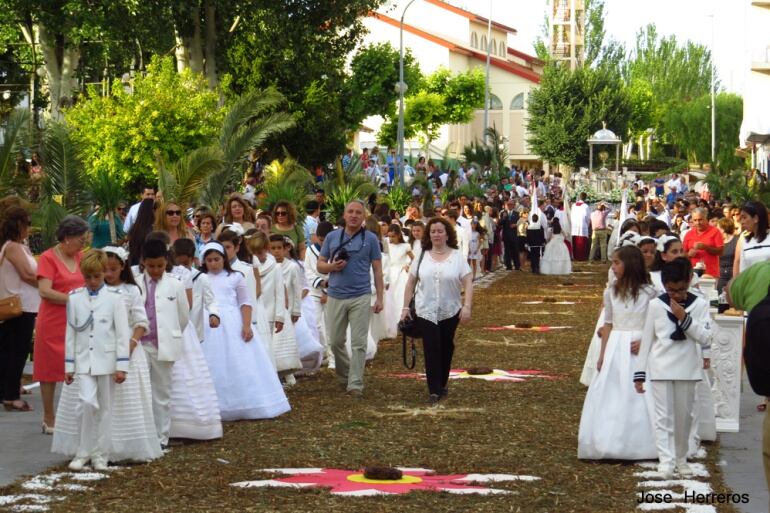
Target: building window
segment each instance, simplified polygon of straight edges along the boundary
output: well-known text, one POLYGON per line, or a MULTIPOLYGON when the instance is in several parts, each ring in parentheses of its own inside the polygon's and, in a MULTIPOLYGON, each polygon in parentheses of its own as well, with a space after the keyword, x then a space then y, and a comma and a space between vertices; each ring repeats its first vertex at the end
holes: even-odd
POLYGON ((470 43, 472 48, 478 48, 478 37, 476 32, 473 32, 471 35, 471 41, 470 43))
POLYGON ((510 110, 524 110, 525 106, 524 105, 525 96, 524 93, 520 93, 515 96, 511 102, 510 106, 510 110))
POLYGON ((503 106, 502 102, 499 97, 498 97, 494 94, 490 93, 489 104, 489 109, 492 110, 502 110, 503 106))
POLYGON ((491 43, 491 51, 490 51, 492 55, 497 55, 497 43, 495 38, 492 38, 491 43))
POLYGON ((487 50, 487 39, 486 35, 483 35, 481 39, 481 51, 482 49, 485 53, 487 50))

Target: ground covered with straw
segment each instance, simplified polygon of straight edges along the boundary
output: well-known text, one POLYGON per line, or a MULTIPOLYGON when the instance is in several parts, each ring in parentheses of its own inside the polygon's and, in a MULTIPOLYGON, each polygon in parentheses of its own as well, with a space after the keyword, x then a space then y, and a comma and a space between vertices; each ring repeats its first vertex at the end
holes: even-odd
MULTIPOLYGON (((428 408, 425 382, 394 375, 407 373, 402 364, 400 343, 384 342, 367 374, 364 400, 349 398, 341 391, 331 371, 323 370, 313 377, 303 379, 288 392, 293 411, 272 421, 227 423, 222 441, 175 446, 162 460, 113 472, 108 480, 95 483, 92 492, 69 495, 66 501, 49 505, 53 512, 192 512, 196 511, 375 512, 393 511, 406 512, 627 512, 636 510, 638 467, 624 462, 587 463, 576 458, 578 423, 586 389, 577 382, 599 309, 607 269, 602 266, 578 266, 583 272, 566 278, 535 276, 527 272, 510 272, 488 289, 476 291, 472 322, 459 328, 454 367, 537 370, 556 379, 536 377, 515 382, 490 382, 477 379, 452 380, 449 397, 437 408, 428 408), (323 489, 233 488, 230 483, 277 477, 259 469, 318 467, 356 470, 371 465, 430 468, 441 474, 516 474, 536 476, 541 480, 491 483, 492 488, 508 490, 510 494, 485 496, 419 492, 402 495, 353 498, 335 496, 323 489), (568 329, 540 332, 525 329, 492 331, 485 328, 516 325, 572 326, 568 329), (544 300, 543 304, 521 305, 521 301, 544 300), (553 304, 570 300, 574 305, 553 304)), ((719 447, 710 445, 707 463, 715 492, 725 491, 715 459, 719 447)), ((21 492, 17 486, 0 489, 0 495, 21 492)), ((719 511, 735 511, 720 505, 719 511)))

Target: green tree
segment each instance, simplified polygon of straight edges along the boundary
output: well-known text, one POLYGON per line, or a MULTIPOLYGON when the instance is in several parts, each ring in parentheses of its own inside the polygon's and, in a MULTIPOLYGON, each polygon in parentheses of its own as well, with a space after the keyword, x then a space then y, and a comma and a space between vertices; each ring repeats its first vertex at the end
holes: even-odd
MULTIPOLYGON (((359 50, 352 58, 350 68, 350 78, 345 81, 343 89, 344 107, 343 112, 346 129, 355 129, 368 116, 377 115, 394 117, 399 95, 396 86, 399 79, 399 52, 387 42, 367 46, 359 50)), ((404 81, 407 86, 406 95, 412 95, 420 90, 422 75, 419 67, 410 50, 406 49, 404 56, 404 81)))
MULTIPOLYGON (((672 134, 672 141, 683 154, 692 162, 705 163, 711 161, 711 96, 707 94, 693 100, 672 105, 665 117, 664 122, 670 127, 672 134)), ((716 128, 715 133, 716 141, 714 169, 722 173, 729 172, 743 167, 743 159, 734 155, 743 116, 743 101, 738 95, 720 92, 715 98, 716 114, 716 128)))
POLYGON ((572 71, 552 62, 547 65, 539 87, 530 93, 528 108, 529 117, 527 127, 531 136, 528 141, 535 153, 552 163, 573 166, 588 163, 588 153, 587 138, 605 122, 616 134, 626 135, 632 114, 628 93, 620 77, 599 69, 584 67, 572 71))
MULTIPOLYGON (((437 137, 440 126, 445 124, 466 123, 472 119, 474 111, 484 104, 485 77, 481 69, 475 69, 454 75, 444 68, 440 68, 425 79, 423 88, 405 101, 404 122, 404 138, 411 138, 419 135, 427 147, 437 137)), ((394 112, 392 117, 386 118, 377 137, 380 144, 387 145, 396 145, 397 119, 394 112)))
MULTIPOLYGON (((359 45, 365 32, 363 20, 368 13, 381 5, 384 0, 347 0, 343 2, 332 2, 321 0, 263 0, 240 13, 240 22, 225 56, 228 73, 222 75, 222 84, 229 95, 239 95, 250 90, 260 90, 272 85, 287 98, 288 111, 293 114, 297 122, 296 126, 279 137, 276 148, 285 147, 291 155, 304 165, 313 165, 331 161, 343 151, 346 139, 346 126, 341 121, 344 117, 343 89, 347 56, 359 45)), ((282 152, 276 151, 266 156, 270 160, 283 157, 282 152)))
POLYGON ((208 89, 204 78, 187 70, 177 74, 172 58, 156 59, 148 66, 147 74, 136 78, 132 91, 126 91, 119 82, 114 83, 111 96, 102 97, 92 90, 89 98, 67 111, 67 121, 72 130, 72 138, 82 149, 82 155, 88 174, 99 168, 129 183, 143 182, 148 184, 157 180, 157 161, 174 162, 195 148, 209 144, 216 138, 224 113, 217 105, 218 95, 208 89))

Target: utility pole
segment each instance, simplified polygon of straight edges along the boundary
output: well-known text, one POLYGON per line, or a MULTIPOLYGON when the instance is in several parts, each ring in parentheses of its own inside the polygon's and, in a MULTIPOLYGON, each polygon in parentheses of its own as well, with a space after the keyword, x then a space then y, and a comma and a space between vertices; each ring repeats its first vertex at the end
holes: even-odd
POLYGON ((485 82, 485 103, 483 123, 483 139, 486 145, 488 143, 487 130, 489 126, 488 119, 489 119, 490 97, 490 70, 491 48, 492 1, 490 0, 489 9, 486 55, 485 82))
POLYGON ((404 184, 404 94, 406 90, 406 85, 404 82, 404 59, 403 36, 403 30, 404 18, 407 10, 415 0, 410 0, 402 12, 400 20, 400 35, 399 74, 399 82, 397 85, 399 96, 399 113, 397 129, 398 161, 397 167, 399 184, 404 184))

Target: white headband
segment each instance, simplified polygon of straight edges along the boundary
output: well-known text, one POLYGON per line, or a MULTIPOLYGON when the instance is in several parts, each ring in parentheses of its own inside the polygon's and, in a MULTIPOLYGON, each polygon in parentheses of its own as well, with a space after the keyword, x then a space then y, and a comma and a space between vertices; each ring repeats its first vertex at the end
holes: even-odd
POLYGON ((107 246, 102 249, 106 253, 112 254, 118 258, 122 262, 120 263, 124 263, 128 260, 129 254, 123 247, 107 246))
POLYGON ((221 243, 217 241, 210 241, 204 245, 202 252, 203 257, 210 251, 216 251, 223 255, 226 255, 225 249, 221 243))
POLYGON ((622 235, 618 240, 617 244, 617 248, 628 246, 637 246, 640 236, 636 233, 632 231, 628 231, 622 235))
POLYGON ((671 241, 675 240, 679 241, 680 239, 673 235, 663 235, 658 239, 657 246, 657 251, 661 253, 665 253, 665 246, 671 241))
POLYGON ((239 237, 244 235, 245 231, 243 227, 240 223, 230 223, 232 224, 227 224, 223 227, 223 231, 227 230, 232 232, 239 236, 239 237))

